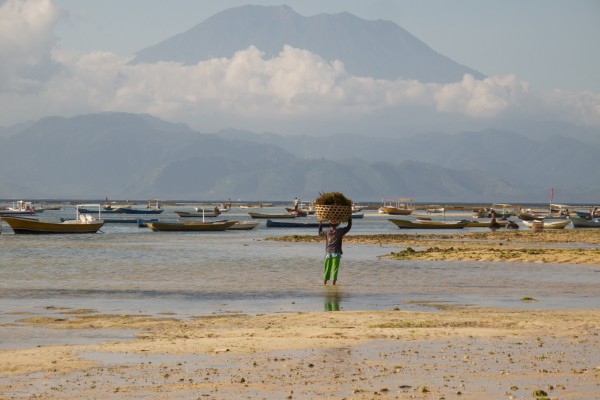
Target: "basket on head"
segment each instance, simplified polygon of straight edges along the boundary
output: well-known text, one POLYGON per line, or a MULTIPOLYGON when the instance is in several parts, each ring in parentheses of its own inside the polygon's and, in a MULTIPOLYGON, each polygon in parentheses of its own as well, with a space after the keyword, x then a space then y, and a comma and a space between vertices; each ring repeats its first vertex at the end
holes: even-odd
POLYGON ((315 215, 319 221, 328 221, 347 222, 349 219, 352 211, 351 206, 333 205, 315 205, 315 215))

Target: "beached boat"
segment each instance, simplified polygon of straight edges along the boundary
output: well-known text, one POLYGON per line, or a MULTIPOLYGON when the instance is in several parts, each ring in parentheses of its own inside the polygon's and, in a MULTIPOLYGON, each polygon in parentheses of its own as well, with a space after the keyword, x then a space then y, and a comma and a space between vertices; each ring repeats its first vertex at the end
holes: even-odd
POLYGON ((415 221, 406 220, 398 219, 387 219, 396 225, 400 229, 462 229, 466 227, 468 221, 451 222, 419 220, 415 221))
POLYGON ((98 207, 98 219, 94 218, 89 214, 80 213, 78 208, 76 208, 76 218, 73 220, 67 220, 59 222, 54 222, 40 221, 36 219, 17 217, 4 217, 2 218, 13 230, 15 234, 68 234, 91 233, 97 233, 104 224, 104 222, 100 217, 100 205, 94 205, 98 207))
POLYGON ((378 212, 382 214, 395 215, 409 215, 413 212, 414 208, 414 203, 413 199, 407 198, 403 198, 396 200, 383 200, 383 206, 378 209, 378 212))
POLYGON ((571 224, 571 220, 568 219, 564 220, 555 220, 543 219, 545 220, 522 221, 524 225, 531 228, 535 230, 540 229, 563 229, 570 224, 571 224))
POLYGON ((502 203, 495 203, 490 210, 490 215, 489 215, 491 218, 492 210, 495 215, 497 219, 500 218, 507 218, 514 215, 518 212, 518 209, 514 206, 510 204, 502 203))
MULTIPOLYGON (((489 221, 483 221, 467 220, 467 223, 465 227, 469 228, 470 227, 474 227, 493 228, 491 220, 489 221)), ((509 220, 496 220, 496 224, 498 224, 494 227, 498 227, 502 228, 507 226, 509 222, 509 220)))
POLYGON ((517 214, 517 215, 521 220, 526 221, 542 220, 546 218, 546 214, 535 213, 531 212, 522 212, 517 214))
POLYGON ((569 218, 573 224, 574 228, 600 228, 600 218, 582 218, 578 216, 570 216, 569 218))
POLYGON ((595 207, 589 211, 585 211, 577 210, 571 211, 574 213, 578 216, 584 218, 600 218, 600 209, 599 207, 595 207))
POLYGON ((288 213, 286 214, 269 214, 252 212, 248 212, 248 215, 253 218, 271 219, 296 218, 296 215, 288 213))
POLYGON ((147 226, 154 231, 185 232, 214 231, 224 231, 226 230, 238 222, 237 220, 228 220, 226 221, 219 221, 205 222, 197 221, 175 222, 156 222, 146 223, 147 226))
POLYGON ((251 230, 257 227, 260 223, 257 221, 238 221, 237 223, 226 229, 229 230, 251 230))

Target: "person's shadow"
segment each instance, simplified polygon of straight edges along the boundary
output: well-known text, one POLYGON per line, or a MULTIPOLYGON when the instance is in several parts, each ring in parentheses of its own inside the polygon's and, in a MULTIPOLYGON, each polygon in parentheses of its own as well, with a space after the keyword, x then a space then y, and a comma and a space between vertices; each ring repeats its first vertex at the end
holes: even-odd
POLYGON ((341 295, 338 287, 334 286, 328 286, 325 288, 324 299, 324 311, 339 311, 340 307, 341 295))

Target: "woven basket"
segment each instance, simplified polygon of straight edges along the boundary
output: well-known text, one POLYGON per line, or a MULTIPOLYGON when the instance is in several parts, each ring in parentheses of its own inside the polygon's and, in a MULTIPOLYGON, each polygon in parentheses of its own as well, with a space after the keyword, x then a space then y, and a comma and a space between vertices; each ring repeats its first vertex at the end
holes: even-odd
POLYGON ((349 220, 351 213, 351 206, 329 205, 315 205, 315 215, 319 221, 330 221, 345 222, 349 220))

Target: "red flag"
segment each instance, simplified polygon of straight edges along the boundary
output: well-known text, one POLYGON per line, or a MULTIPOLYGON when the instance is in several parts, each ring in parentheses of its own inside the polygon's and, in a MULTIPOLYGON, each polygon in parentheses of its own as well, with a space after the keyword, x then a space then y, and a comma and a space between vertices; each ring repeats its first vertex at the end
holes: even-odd
POLYGON ((550 200, 552 201, 554 197, 554 188, 551 188, 550 193, 550 200))

